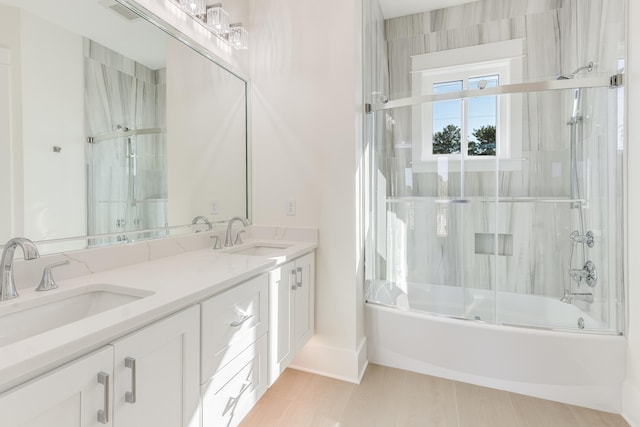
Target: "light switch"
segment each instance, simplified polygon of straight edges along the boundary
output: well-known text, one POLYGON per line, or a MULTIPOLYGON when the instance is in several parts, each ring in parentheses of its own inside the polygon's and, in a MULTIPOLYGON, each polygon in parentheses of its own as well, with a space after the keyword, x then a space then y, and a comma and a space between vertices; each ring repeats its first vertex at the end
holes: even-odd
POLYGON ((287 216, 295 216, 296 214, 296 201, 292 199, 286 201, 286 207, 285 212, 287 216))
POLYGON ((210 213, 216 215, 220 214, 219 213, 219 201, 216 199, 212 199, 210 203, 210 213))

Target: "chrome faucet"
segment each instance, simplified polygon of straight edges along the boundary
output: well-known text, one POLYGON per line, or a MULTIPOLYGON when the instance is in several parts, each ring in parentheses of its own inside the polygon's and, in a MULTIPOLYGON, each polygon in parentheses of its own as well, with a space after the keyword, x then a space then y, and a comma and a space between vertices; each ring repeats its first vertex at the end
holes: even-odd
MULTIPOLYGON (((205 216, 196 216, 192 221, 192 225, 196 225, 201 219, 207 227, 208 232, 209 231, 212 230, 212 225, 209 221, 205 216)), ((196 230, 196 233, 200 231, 201 230, 196 230)))
POLYGON ((18 297, 18 293, 15 287, 13 272, 13 263, 15 250, 17 246, 21 247, 24 254, 24 260, 32 260, 39 257, 39 253, 37 248, 31 240, 24 238, 14 238, 5 243, 0 260, 1 271, 0 284, 0 301, 8 300, 18 297))
POLYGON ((232 237, 232 227, 234 222, 237 221, 241 221, 245 227, 249 226, 250 223, 249 223, 248 219, 241 217, 234 217, 229 220, 227 227, 225 241, 224 246, 227 247, 231 247, 234 245, 232 237))
POLYGON ((568 290, 564 290, 564 295, 560 301, 568 304, 575 300, 583 301, 589 303, 593 303, 593 295, 591 292, 581 293, 573 293, 568 290))

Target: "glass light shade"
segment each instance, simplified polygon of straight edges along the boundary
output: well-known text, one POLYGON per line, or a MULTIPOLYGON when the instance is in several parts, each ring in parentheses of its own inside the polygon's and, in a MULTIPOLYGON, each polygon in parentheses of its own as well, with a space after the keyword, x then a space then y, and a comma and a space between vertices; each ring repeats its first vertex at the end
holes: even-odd
POLYGON ((248 32, 240 24, 234 24, 229 27, 228 41, 234 48, 239 49, 248 49, 248 32))
POLYGON ((185 11, 191 15, 195 16, 202 15, 206 13, 206 4, 205 0, 180 0, 180 5, 185 11))
POLYGON ((217 34, 225 34, 229 32, 229 16, 228 12, 223 9, 220 5, 215 5, 207 8, 206 20, 206 24, 209 29, 213 32, 217 34))

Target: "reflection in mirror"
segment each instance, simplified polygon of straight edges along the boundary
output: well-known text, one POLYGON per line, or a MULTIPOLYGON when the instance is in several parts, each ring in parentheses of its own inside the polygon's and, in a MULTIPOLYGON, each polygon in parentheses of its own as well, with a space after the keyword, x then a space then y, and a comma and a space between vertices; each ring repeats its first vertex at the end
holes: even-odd
POLYGON ((36 241, 64 240, 51 252, 169 235, 198 215, 206 215, 212 223, 236 216, 248 216, 247 207, 246 83, 112 0, 30 0, 0 0, 0 199, 0 244, 15 236, 24 236, 36 241), (104 235, 100 238, 67 240, 88 235, 104 235))

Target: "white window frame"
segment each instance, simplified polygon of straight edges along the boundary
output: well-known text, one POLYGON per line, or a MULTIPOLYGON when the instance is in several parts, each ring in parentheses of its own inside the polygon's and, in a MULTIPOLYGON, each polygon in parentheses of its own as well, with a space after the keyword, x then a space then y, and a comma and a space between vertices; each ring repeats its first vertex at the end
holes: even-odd
MULTIPOLYGON (((466 171, 487 171, 495 169, 496 157, 501 161, 500 170, 519 169, 521 161, 522 117, 522 95, 513 94, 509 95, 497 95, 496 156, 470 156, 466 153, 466 146, 461 141, 461 154, 433 154, 433 103, 426 103, 412 107, 412 167, 415 172, 435 171, 439 160, 450 160, 452 165, 458 164, 464 159, 466 171)), ((499 84, 503 85, 516 82, 522 82, 523 68, 523 39, 512 40, 411 56, 412 90, 413 97, 432 93, 434 83, 461 80, 467 82, 469 78, 487 75, 499 75, 499 84)), ((466 122, 466 105, 461 119, 466 122)))

